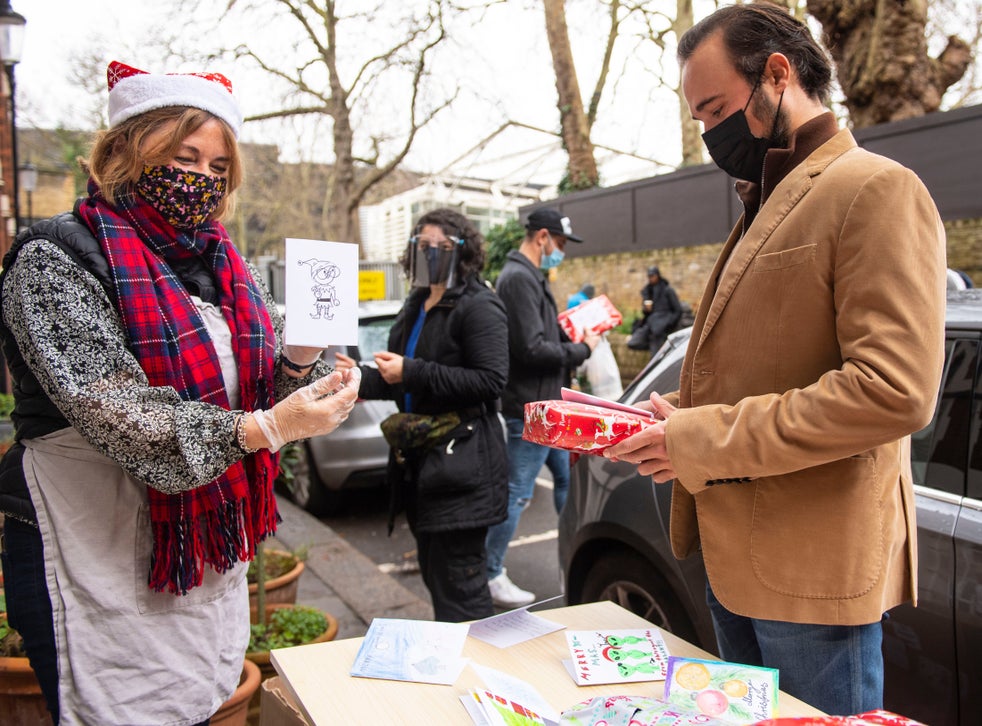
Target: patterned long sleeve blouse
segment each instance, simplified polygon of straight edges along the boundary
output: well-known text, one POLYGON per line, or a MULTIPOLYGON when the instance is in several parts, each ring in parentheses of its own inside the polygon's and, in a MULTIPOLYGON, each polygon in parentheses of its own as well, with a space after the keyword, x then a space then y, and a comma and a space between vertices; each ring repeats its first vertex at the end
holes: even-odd
MULTIPOLYGON (((40 239, 25 244, 5 279, 4 290, 18 290, 18 295, 4 295, 4 321, 12 333, 25 360, 52 401, 75 429, 100 452, 120 464, 129 474, 160 491, 173 494, 210 482, 243 456, 233 429, 240 411, 230 411, 212 404, 181 400, 174 387, 153 387, 127 345, 127 336, 114 304, 94 277, 54 244, 40 239)), ((276 401, 331 370, 322 360, 311 373, 301 378, 288 377, 277 365, 275 380, 276 401)), ((268 290, 261 284, 266 305, 274 325, 277 355, 282 343, 283 320, 268 290)), ((254 279, 262 280, 253 267, 254 279)))

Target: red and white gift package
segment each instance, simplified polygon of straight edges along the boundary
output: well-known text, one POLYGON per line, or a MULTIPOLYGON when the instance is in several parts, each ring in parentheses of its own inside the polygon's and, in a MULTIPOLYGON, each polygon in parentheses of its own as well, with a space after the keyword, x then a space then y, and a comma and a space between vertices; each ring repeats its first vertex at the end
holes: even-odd
POLYGON ((573 308, 560 312, 557 317, 561 327, 573 342, 582 342, 585 331, 590 331, 598 334, 614 328, 622 322, 622 315, 613 305, 606 295, 601 294, 573 308))
POLYGON ((607 448, 655 423, 656 419, 649 414, 612 409, 580 402, 561 400, 548 400, 526 403, 524 411, 524 422, 523 439, 538 444, 589 454, 600 454, 607 448))
POLYGON ((800 717, 787 717, 771 719, 757 722, 754 726, 926 726, 925 724, 885 710, 876 710, 850 716, 800 717))

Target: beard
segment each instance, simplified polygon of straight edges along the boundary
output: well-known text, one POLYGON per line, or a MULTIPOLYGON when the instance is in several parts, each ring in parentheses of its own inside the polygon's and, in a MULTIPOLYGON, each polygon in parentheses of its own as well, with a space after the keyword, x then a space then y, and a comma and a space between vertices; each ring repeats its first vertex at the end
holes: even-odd
POLYGON ((771 132, 769 136, 775 148, 788 148, 791 133, 788 110, 780 108, 780 104, 776 105, 764 93, 755 95, 751 105, 751 111, 758 120, 773 119, 771 132))

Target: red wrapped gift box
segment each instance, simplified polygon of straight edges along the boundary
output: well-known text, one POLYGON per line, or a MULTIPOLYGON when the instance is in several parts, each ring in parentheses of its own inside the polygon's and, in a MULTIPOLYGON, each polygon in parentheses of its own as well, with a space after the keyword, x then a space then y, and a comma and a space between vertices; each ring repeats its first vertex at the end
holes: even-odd
POLYGON ((657 421, 652 417, 585 404, 559 400, 549 400, 526 403, 524 411, 523 439, 528 441, 553 447, 590 454, 599 454, 612 445, 646 428, 657 421))
POLYGON ((753 726, 927 726, 923 723, 883 710, 875 710, 851 716, 801 717, 785 717, 756 722, 753 726))
POLYGON ((601 294, 571 309, 566 310, 558 314, 558 321, 561 327, 573 342, 579 342, 583 340, 585 330, 591 330, 599 334, 615 327, 622 322, 621 313, 615 308, 606 295, 601 294))

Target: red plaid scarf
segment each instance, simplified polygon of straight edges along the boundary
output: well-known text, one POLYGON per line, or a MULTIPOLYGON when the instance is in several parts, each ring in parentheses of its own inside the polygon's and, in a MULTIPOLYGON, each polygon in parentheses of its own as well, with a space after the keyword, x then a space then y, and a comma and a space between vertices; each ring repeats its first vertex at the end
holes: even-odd
MULTIPOLYGON (((240 379, 240 404, 244 410, 268 409, 273 403, 274 331, 258 287, 220 222, 207 223, 189 232, 177 231, 137 194, 125 195, 112 207, 106 202, 94 181, 89 182, 89 197, 77 206, 78 213, 99 241, 112 270, 120 312, 134 354, 153 386, 172 386, 184 401, 200 401, 230 409, 217 354, 197 309, 169 263, 192 256, 201 256, 214 274, 221 310, 230 328, 240 379)), ((149 584, 153 590, 184 594, 201 584, 205 562, 218 572, 226 572, 238 562, 252 560, 257 543, 275 530, 278 517, 272 489, 279 458, 264 448, 229 467, 222 475, 205 485, 172 496, 148 487, 153 546, 149 584)))

